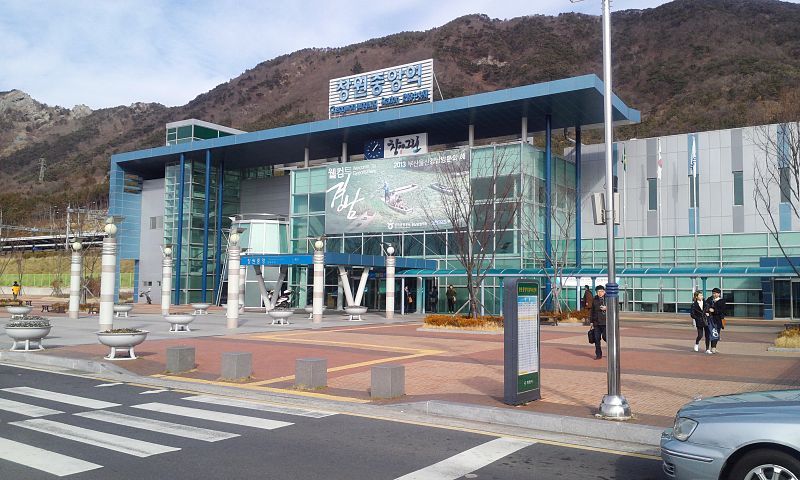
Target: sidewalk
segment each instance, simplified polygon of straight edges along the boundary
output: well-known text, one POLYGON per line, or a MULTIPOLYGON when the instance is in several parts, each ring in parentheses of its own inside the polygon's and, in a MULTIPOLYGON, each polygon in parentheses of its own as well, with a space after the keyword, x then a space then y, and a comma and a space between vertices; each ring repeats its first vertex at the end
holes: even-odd
MULTIPOLYGON (((253 375, 249 382, 235 386, 246 391, 301 395, 351 403, 398 404, 433 401, 491 407, 517 412, 536 412, 591 419, 606 389, 606 360, 594 360, 594 347, 586 343, 586 327, 574 323, 541 327, 541 359, 542 399, 519 408, 503 404, 503 335, 421 331, 421 316, 398 317, 403 323, 389 323, 379 314, 366 314, 364 323, 347 322, 344 315, 325 314, 323 329, 312 330, 306 315, 295 314, 290 326, 270 326, 264 313, 245 313, 235 334, 226 328, 223 309, 214 309, 210 315, 196 319, 190 333, 169 333, 156 305, 137 307, 131 319, 115 319, 115 327, 139 327, 151 331, 147 341, 136 349, 139 360, 114 363, 138 375, 210 385, 232 385, 218 381, 222 352, 251 352, 253 356, 253 375), (371 401, 368 393, 371 366, 388 363, 405 365, 405 397, 391 401, 371 401), (293 388, 296 358, 325 358, 328 362, 328 388, 306 393, 293 388), (165 375, 166 348, 185 344, 196 348, 196 370, 180 375, 165 375)), ((662 427, 670 426, 677 408, 694 398, 756 390, 800 387, 800 354, 767 351, 783 323, 757 326, 731 324, 722 333, 718 356, 693 352, 695 330, 690 325, 660 321, 623 321, 621 329, 622 390, 635 416, 631 423, 662 427)), ((72 320, 52 315, 53 335, 45 340, 47 350, 33 355, 101 361, 107 350, 96 342, 97 316, 72 320)))

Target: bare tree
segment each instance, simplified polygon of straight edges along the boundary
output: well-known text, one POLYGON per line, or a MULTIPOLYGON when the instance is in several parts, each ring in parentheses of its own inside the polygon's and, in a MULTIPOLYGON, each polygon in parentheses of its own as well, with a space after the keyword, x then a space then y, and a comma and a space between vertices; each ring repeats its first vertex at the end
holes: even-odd
POLYGON ((469 313, 473 317, 478 317, 480 310, 479 292, 488 271, 494 264, 498 249, 496 242, 498 236, 514 227, 521 200, 519 183, 520 173, 520 158, 510 152, 511 146, 499 145, 489 147, 466 150, 454 160, 438 163, 435 167, 438 182, 433 186, 439 193, 439 203, 433 199, 427 202, 424 211, 430 227, 439 235, 448 246, 450 254, 456 257, 466 271, 469 313), (444 218, 437 218, 440 213, 444 218))
MULTIPOLYGON (((566 279, 564 271, 567 266, 574 265, 574 261, 570 263, 569 254, 574 245, 574 230, 576 218, 573 199, 568 196, 567 191, 556 188, 553 197, 553 214, 551 220, 551 248, 548 254, 543 233, 539 231, 538 224, 539 215, 533 205, 521 210, 521 230, 526 251, 541 254, 539 267, 544 268, 548 262, 551 268, 545 269, 547 280, 552 287, 550 291, 552 310, 556 312, 562 312, 562 305, 569 308, 566 299, 562 297, 562 288, 566 279)), ((547 301, 546 297, 543 302, 547 301)))
POLYGON ((775 241, 782 254, 796 274, 800 278, 800 268, 792 260, 791 254, 783 243, 780 234, 780 208, 788 208, 794 218, 800 221, 800 121, 795 120, 790 122, 754 127, 752 140, 761 155, 756 156, 753 194, 755 207, 770 235, 775 241))

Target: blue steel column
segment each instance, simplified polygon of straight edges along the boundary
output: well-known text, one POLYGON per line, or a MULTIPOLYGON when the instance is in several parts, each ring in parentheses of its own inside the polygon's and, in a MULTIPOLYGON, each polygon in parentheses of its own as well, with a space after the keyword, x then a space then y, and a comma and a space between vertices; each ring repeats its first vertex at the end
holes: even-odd
POLYGON ((211 152, 207 149, 206 151, 205 174, 204 209, 203 245, 202 259, 201 298, 201 302, 206 302, 207 296, 207 280, 208 268, 207 264, 208 260, 209 234, 210 192, 210 183, 211 179, 210 175, 211 165, 211 152))
POLYGON ((575 168, 576 214, 576 223, 575 230, 576 228, 575 251, 576 267, 581 268, 581 237, 582 233, 581 228, 581 210, 582 206, 581 201, 581 143, 581 127, 576 125, 575 130, 576 151, 575 149, 575 168))
MULTIPOLYGON (((544 243, 545 253, 545 268, 552 268, 552 239, 551 235, 552 223, 552 151, 551 138, 552 134, 551 115, 545 115, 546 129, 545 168, 545 194, 546 198, 544 243)), ((545 285, 545 298, 548 299, 544 306, 549 309, 552 304, 552 300, 550 296, 551 287, 548 276, 545 285)))
POLYGON ((546 254, 545 263, 546 269, 552 266, 551 262, 552 246, 551 240, 552 216, 552 150, 551 139, 552 133, 551 116, 546 114, 545 118, 546 122, 545 175, 545 194, 546 198, 545 215, 545 230, 544 234, 545 242, 545 250, 546 254))
POLYGON ((183 215, 184 209, 183 207, 185 191, 185 154, 180 154, 179 170, 180 169, 178 180, 179 184, 178 193, 178 224, 177 239, 175 247, 175 279, 174 286, 175 294, 174 305, 180 305, 181 281, 181 269, 183 236, 183 215))
POLYGON ((223 196, 223 190, 224 162, 219 159, 217 171, 217 194, 216 229, 216 249, 215 288, 215 302, 219 295, 219 291, 221 288, 222 279, 221 275, 222 269, 222 218, 223 196))

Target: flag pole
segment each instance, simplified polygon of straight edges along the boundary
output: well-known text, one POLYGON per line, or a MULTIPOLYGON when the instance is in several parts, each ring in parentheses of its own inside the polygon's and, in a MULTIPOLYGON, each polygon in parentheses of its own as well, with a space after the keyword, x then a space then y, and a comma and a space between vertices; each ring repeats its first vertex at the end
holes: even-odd
MULTIPOLYGON (((623 195, 622 216, 623 238, 623 269, 627 268, 628 251, 627 248, 627 189, 627 169, 626 142, 623 145, 622 161, 623 169, 623 195)), ((627 308, 628 278, 626 275, 624 284, 625 286, 622 305, 623 310, 627 308)))
MULTIPOLYGON (((661 139, 660 136, 657 141, 658 156, 657 161, 657 206, 658 228, 659 262, 659 267, 662 267, 663 263, 663 254, 662 211, 662 169, 663 165, 661 139)), ((663 311, 663 276, 659 276, 659 283, 658 306, 659 313, 663 311)))

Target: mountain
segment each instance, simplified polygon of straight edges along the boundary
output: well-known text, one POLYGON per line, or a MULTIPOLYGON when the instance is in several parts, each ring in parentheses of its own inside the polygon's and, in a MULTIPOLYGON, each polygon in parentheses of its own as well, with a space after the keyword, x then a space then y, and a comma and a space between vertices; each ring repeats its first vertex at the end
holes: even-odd
MULTIPOLYGON (((500 21, 483 15, 466 16, 425 32, 404 32, 337 49, 305 49, 264 62, 180 107, 169 108, 149 102, 92 111, 83 105, 70 109, 43 105, 21 91, 0 92, 0 200, 6 220, 24 222, 31 211, 69 202, 83 204, 106 199, 109 156, 114 153, 158 146, 164 143, 164 126, 168 121, 197 118, 249 131, 327 118, 327 82, 331 78, 432 57, 444 98, 448 98, 591 73, 602 77, 601 21, 597 15, 563 14, 556 16, 536 15, 500 21), (45 158, 47 165, 43 182, 39 182, 39 158, 45 158)), ((677 0, 653 9, 614 12, 612 19, 614 89, 627 104, 642 111, 642 124, 616 130, 619 139, 732 127, 775 121, 786 100, 800 98, 800 5, 772 0, 677 0)))

